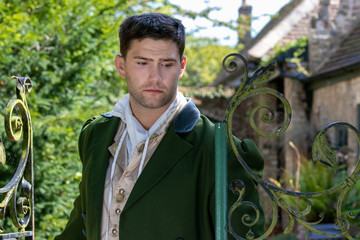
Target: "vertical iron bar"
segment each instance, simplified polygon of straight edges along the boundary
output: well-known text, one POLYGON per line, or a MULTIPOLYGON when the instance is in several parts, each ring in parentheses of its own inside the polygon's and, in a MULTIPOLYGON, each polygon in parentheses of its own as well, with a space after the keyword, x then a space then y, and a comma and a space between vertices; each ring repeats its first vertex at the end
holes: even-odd
POLYGON ((226 123, 216 123, 215 126, 215 240, 227 240, 227 197, 227 164, 226 131, 226 123))

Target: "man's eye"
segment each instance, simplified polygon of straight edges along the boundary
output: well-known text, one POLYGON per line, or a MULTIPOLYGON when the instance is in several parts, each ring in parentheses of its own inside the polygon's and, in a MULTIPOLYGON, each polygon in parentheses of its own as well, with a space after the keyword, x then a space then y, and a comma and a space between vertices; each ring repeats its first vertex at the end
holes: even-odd
POLYGON ((174 65, 171 63, 165 63, 161 65, 165 67, 170 67, 174 65))
POLYGON ((139 62, 136 64, 141 65, 146 65, 148 63, 144 62, 139 62))

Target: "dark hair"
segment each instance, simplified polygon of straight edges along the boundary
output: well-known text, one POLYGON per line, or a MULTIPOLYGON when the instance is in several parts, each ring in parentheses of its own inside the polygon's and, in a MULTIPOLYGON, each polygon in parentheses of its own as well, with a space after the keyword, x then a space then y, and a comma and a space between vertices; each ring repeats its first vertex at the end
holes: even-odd
POLYGON ((120 46, 120 52, 123 57, 125 57, 131 45, 132 41, 136 39, 141 40, 145 38, 152 38, 157 40, 161 39, 170 40, 174 41, 177 44, 180 56, 182 58, 185 46, 185 31, 183 26, 180 20, 176 19, 164 14, 160 13, 147 13, 145 14, 131 16, 125 19, 120 26, 119 32, 120 46))

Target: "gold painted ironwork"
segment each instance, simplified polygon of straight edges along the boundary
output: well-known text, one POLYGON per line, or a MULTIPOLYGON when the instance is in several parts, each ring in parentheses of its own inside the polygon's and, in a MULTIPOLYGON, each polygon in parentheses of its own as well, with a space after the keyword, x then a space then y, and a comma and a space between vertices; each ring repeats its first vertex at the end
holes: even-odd
MULTIPOLYGON (((21 146, 21 153, 17 168, 10 181, 0 188, 0 195, 4 197, 0 203, 0 220, 5 221, 7 215, 6 211, 8 208, 12 221, 13 225, 17 228, 18 232, 13 232, 0 225, 0 239, 18 239, 22 238, 29 239, 34 239, 34 215, 33 208, 34 204, 33 185, 33 134, 30 114, 26 99, 26 95, 31 91, 32 85, 31 81, 29 77, 19 77, 13 76, 16 82, 16 94, 17 98, 9 101, 5 111, 5 115, 4 119, 6 135, 9 140, 15 142, 20 142, 21 146), (19 116, 15 113, 19 111, 19 116)), ((0 139, 0 164, 6 165, 6 154, 4 145, 2 139, 0 139)))
MULTIPOLYGON (((268 112, 262 116, 262 121, 268 122, 274 119, 274 115, 275 111, 269 105, 261 105, 252 109, 250 116, 250 124, 257 134, 268 138, 278 136, 284 132, 290 124, 291 114, 291 108, 289 103, 285 97, 279 92, 271 88, 263 87, 263 83, 267 82, 276 69, 276 64, 272 63, 265 67, 258 69, 252 77, 248 79, 248 70, 246 58, 239 54, 230 54, 224 59, 223 64, 224 69, 228 72, 232 72, 237 71, 240 64, 244 65, 243 79, 240 86, 231 100, 225 114, 225 121, 227 125, 227 132, 228 138, 237 157, 240 163, 251 176, 266 193, 269 196, 272 203, 272 217, 270 226, 262 236, 255 238, 254 234, 250 230, 247 236, 239 236, 233 229, 231 221, 231 217, 236 208, 242 205, 248 205, 254 210, 256 219, 249 219, 248 216, 243 216, 243 223, 251 228, 258 221, 259 211, 258 207, 251 203, 242 201, 242 199, 246 191, 246 186, 239 180, 235 180, 231 185, 231 189, 238 194, 238 199, 233 206, 230 207, 228 218, 229 232, 237 239, 264 239, 270 236, 277 224, 279 208, 285 213, 289 221, 287 226, 284 231, 285 234, 292 232, 297 224, 302 226, 305 232, 305 239, 308 239, 308 235, 309 231, 328 237, 343 237, 351 240, 355 239, 349 234, 350 220, 359 217, 360 213, 352 213, 346 214, 342 212, 342 205, 348 193, 360 178, 360 170, 359 159, 357 162, 354 171, 348 176, 338 185, 320 192, 298 192, 287 190, 282 187, 266 181, 258 176, 246 163, 240 155, 235 145, 232 135, 232 120, 234 112, 239 104, 249 97, 262 93, 273 95, 282 103, 284 107, 285 117, 282 126, 271 133, 263 131, 256 126, 255 119, 255 115, 260 109, 264 109, 268 112), (321 215, 319 220, 314 222, 306 221, 305 218, 310 212, 312 208, 312 199, 321 196, 327 196, 331 194, 336 194, 337 198, 336 210, 337 218, 333 228, 342 231, 338 234, 327 234, 313 227, 321 222, 325 216, 321 215), (299 210, 293 207, 288 200, 292 198, 299 198, 306 199, 307 205, 306 209, 299 210)), ((356 137, 359 149, 360 149, 360 134, 358 130, 350 124, 343 122, 336 122, 331 124, 320 132, 316 137, 312 149, 313 161, 318 161, 330 167, 335 171, 336 165, 336 153, 339 151, 329 143, 326 137, 326 133, 332 128, 336 126, 342 126, 353 132, 356 137)))

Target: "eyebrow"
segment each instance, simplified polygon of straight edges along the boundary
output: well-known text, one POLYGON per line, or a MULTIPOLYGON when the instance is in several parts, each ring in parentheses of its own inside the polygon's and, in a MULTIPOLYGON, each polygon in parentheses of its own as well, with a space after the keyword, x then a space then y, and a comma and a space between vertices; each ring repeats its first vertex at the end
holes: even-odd
MULTIPOLYGON (((155 61, 151 58, 150 58, 139 56, 135 56, 132 58, 137 59, 139 59, 149 61, 155 61)), ((172 58, 160 58, 161 61, 163 61, 176 62, 176 59, 172 58)))

